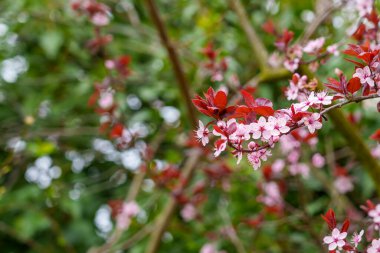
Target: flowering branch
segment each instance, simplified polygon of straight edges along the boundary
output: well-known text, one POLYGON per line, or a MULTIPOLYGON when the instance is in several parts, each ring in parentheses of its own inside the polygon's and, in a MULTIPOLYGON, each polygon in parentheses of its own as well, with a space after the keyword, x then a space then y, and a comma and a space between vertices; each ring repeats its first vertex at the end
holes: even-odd
POLYGON ((322 111, 321 112, 322 115, 327 113, 331 110, 338 108, 340 108, 345 105, 352 103, 358 103, 364 100, 370 99, 379 98, 380 96, 379 94, 372 94, 370 95, 364 96, 360 96, 349 99, 339 103, 333 105, 329 107, 328 107, 322 111))

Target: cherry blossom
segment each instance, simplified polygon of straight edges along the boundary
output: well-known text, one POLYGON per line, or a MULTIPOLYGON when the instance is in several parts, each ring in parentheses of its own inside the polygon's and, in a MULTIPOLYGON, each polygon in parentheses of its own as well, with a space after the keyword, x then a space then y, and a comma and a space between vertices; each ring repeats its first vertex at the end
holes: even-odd
POLYGON ((204 245, 203 246, 200 251, 200 253, 226 253, 225 251, 221 251, 217 250, 216 246, 215 245, 211 243, 208 243, 204 245))
POLYGON ((184 220, 188 222, 189 221, 194 220, 197 214, 197 211, 193 204, 186 204, 182 209, 180 214, 184 220))
POLYGON ((361 230, 359 234, 355 232, 353 235, 351 242, 354 244, 355 248, 356 248, 361 241, 362 239, 363 233, 364 235, 364 230, 361 230))
POLYGON ((358 11, 360 16, 364 16, 371 13, 372 12, 373 0, 356 0, 356 1, 355 5, 358 11))
POLYGON ((372 219, 372 221, 375 225, 375 229, 379 230, 380 224, 380 204, 377 204, 375 208, 369 211, 368 214, 372 219))
POLYGON ((209 141, 208 134, 209 136, 209 131, 206 127, 205 129, 203 122, 199 120, 199 127, 197 131, 196 129, 196 135, 199 141, 201 141, 203 146, 205 146, 209 141))
POLYGON ((318 168, 322 168, 325 164, 325 159, 321 154, 317 153, 313 155, 312 159, 312 163, 314 167, 318 168))
POLYGON ((317 95, 310 98, 311 99, 312 99, 314 104, 330 105, 332 102, 333 96, 329 96, 328 97, 327 92, 323 91, 315 94, 317 95))
POLYGON ((325 42, 325 38, 323 37, 321 37, 314 40, 310 41, 309 41, 303 49, 303 51, 310 54, 314 54, 318 53, 323 46, 325 42))
POLYGON ((371 71, 368 65, 363 68, 357 68, 355 73, 353 76, 353 77, 357 77, 359 78, 361 83, 363 84, 367 84, 371 87, 374 87, 374 80, 373 80, 371 71))
POLYGON ((325 244, 326 244, 330 245, 328 247, 329 251, 332 251, 337 249, 341 249, 345 244, 345 239, 347 236, 347 232, 341 232, 338 228, 334 228, 331 234, 331 236, 325 236, 323 240, 325 244))
POLYGON ((293 72, 297 69, 298 69, 300 61, 299 57, 294 59, 286 59, 284 62, 284 67, 290 71, 293 72))
POLYGON ((283 204, 283 200, 281 194, 280 189, 277 183, 275 182, 267 182, 269 183, 264 183, 261 187, 263 191, 264 194, 259 196, 258 196, 257 200, 260 202, 261 202, 267 206, 282 206, 283 204))
POLYGON ((268 119, 268 124, 273 125, 268 129, 272 129, 271 131, 271 135, 274 136, 279 136, 280 134, 284 134, 288 132, 289 132, 290 128, 286 125, 287 123, 287 119, 284 117, 280 116, 276 118, 277 117, 270 116, 268 119), (273 130, 272 128, 273 127, 273 130))
POLYGON ((138 205, 135 201, 130 201, 132 202, 124 203, 123 202, 122 207, 120 213, 117 214, 116 221, 117 227, 124 230, 128 228, 131 222, 132 217, 136 216, 139 212, 140 211, 140 207, 138 205))
POLYGON ((354 186, 351 178, 347 176, 340 176, 336 178, 334 182, 334 186, 337 190, 339 193, 344 194, 353 190, 354 186))
POLYGON ((376 253, 380 252, 380 239, 374 239, 371 243, 370 247, 367 249, 367 253, 376 253))
POLYGON ((322 124, 320 121, 320 114, 318 113, 314 113, 310 115, 302 118, 301 122, 305 124, 307 127, 310 133, 314 133, 316 129, 320 129, 322 128, 322 124))
POLYGON ((214 156, 217 157, 226 149, 227 145, 227 140, 225 139, 219 139, 219 140, 215 142, 215 149, 214 156))
POLYGON ((297 163, 289 166, 289 171, 291 175, 300 175, 305 178, 308 178, 309 176, 309 166, 303 163, 297 163))
POLYGON ((338 46, 337 44, 333 44, 333 45, 328 46, 326 49, 327 52, 334 55, 334 56, 338 56, 339 55, 338 46))
POLYGON ((273 125, 272 125, 266 121, 265 117, 260 117, 258 121, 250 124, 250 127, 253 139, 258 139, 261 137, 262 137, 267 140, 271 138, 270 137, 273 135, 271 133, 273 129, 273 125))

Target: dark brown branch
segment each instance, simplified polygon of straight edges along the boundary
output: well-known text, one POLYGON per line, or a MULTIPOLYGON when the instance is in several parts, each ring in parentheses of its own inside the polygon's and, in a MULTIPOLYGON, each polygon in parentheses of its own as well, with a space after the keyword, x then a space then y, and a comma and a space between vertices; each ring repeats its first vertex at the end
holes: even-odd
POLYGON ((265 71, 267 68, 268 53, 263 43, 252 26, 250 21, 240 0, 229 0, 229 2, 232 7, 238 16, 240 22, 243 29, 246 34, 249 41, 252 49, 258 62, 261 71, 265 71))
POLYGON ((191 99, 190 91, 190 87, 185 77, 185 73, 182 66, 178 55, 172 43, 169 38, 164 24, 160 16, 154 0, 146 0, 146 2, 149 12, 154 24, 158 30, 159 36, 162 42, 168 53, 169 58, 172 64, 175 75, 182 95, 186 106, 190 122, 193 127, 195 127, 197 121, 196 117, 196 113, 192 104, 191 99))
MULTIPOLYGON (((174 195, 172 196, 167 203, 165 208, 157 219, 155 223, 153 232, 148 244, 147 248, 145 252, 148 253, 154 253, 158 250, 161 240, 162 236, 166 229, 175 210, 178 205, 178 202, 174 195)), ((189 181, 196 166, 202 154, 199 150, 194 150, 192 154, 189 154, 188 158, 183 168, 179 182, 180 184, 175 192, 181 193, 184 189, 186 185, 185 183, 189 181)))

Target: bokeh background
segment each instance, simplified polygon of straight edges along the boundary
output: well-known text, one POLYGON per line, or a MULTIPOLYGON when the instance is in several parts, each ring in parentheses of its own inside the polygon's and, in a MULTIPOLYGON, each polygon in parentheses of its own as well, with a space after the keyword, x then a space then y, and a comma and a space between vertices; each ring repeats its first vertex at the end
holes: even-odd
MULTIPOLYGON (((102 32, 113 36, 112 42, 107 45, 107 53, 91 53, 86 44, 94 35, 94 27, 86 16, 80 15, 72 10, 68 0, 1 0, 0 5, 0 252, 85 252, 89 249, 103 244, 116 226, 109 201, 124 199, 137 172, 145 163, 139 148, 159 141, 159 147, 147 167, 159 171, 170 166, 180 171, 189 152, 189 139, 194 133, 167 52, 161 42, 144 1, 122 0, 101 0, 111 8, 110 24, 102 28, 102 32), (128 54, 131 58, 129 77, 118 84, 116 96, 120 118, 131 129, 139 133, 139 139, 135 146, 119 150, 105 134, 99 132, 99 115, 87 103, 94 90, 94 83, 104 79, 108 72, 104 65, 104 57, 116 57, 128 54)), ((287 175, 285 200, 292 207, 281 214, 263 213, 265 206, 256 198, 261 194, 259 185, 263 180, 262 171, 254 171, 245 159, 238 166, 232 155, 226 154, 216 160, 207 150, 197 162, 193 177, 188 184, 188 196, 200 184, 204 185, 194 219, 186 220, 182 213, 183 205, 179 204, 171 215, 157 252, 199 252, 203 245, 211 243, 228 252, 323 252, 322 238, 327 229, 319 215, 332 207, 341 218, 351 211, 360 223, 359 205, 376 196, 373 183, 333 124, 327 122, 318 134, 319 141, 314 149, 307 147, 303 150, 303 162, 310 165, 312 155, 317 152, 326 157, 328 163, 307 178, 287 175), (334 189, 335 169, 337 165, 346 168, 349 172, 354 188, 343 194, 334 189)), ((211 41, 220 55, 228 60, 227 77, 236 75, 242 85, 252 79, 259 71, 257 62, 236 14, 226 0, 159 0, 156 4, 185 72, 192 96, 205 91, 210 87, 227 86, 232 93, 237 88, 224 83, 214 84, 204 72, 202 63, 206 60, 201 50, 211 41)), ((270 18, 280 30, 287 28, 295 32, 296 38, 302 35, 305 29, 330 1, 292 0, 244 0, 243 4, 253 27, 257 30, 269 52, 274 52, 274 38, 262 30, 261 26, 270 18)), ((149 233, 124 245, 128 240, 155 221, 167 204, 173 193, 169 187, 162 187, 154 176, 146 175, 136 200, 142 209, 110 252, 144 252, 151 238, 149 233)), ((348 34, 357 22, 357 16, 350 7, 343 7, 334 11, 316 31, 313 37, 325 36, 327 43, 350 42, 348 34)), ((350 105, 344 109, 346 115, 355 119, 363 140, 376 153, 376 143, 368 138, 380 125, 380 117, 376 110, 376 102, 369 101, 359 105, 350 105)), ((289 105, 283 95, 288 80, 262 82, 256 89, 256 96, 272 99, 277 109, 289 105)), ((318 70, 317 75, 323 83, 334 74, 334 68, 338 67, 344 71, 352 71, 352 66, 340 55, 332 58, 318 70)), ((267 165, 282 157, 281 150, 277 149, 267 165)), ((198 118, 207 123, 206 118, 198 114, 198 118)))

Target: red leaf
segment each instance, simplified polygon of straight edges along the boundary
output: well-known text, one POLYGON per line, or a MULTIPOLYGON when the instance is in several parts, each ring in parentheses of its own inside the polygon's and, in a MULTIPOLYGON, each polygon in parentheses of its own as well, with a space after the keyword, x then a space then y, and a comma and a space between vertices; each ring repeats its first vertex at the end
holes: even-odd
POLYGON ((241 90, 241 93, 244 99, 247 106, 252 107, 255 105, 255 101, 252 95, 245 90, 241 90))
POLYGON ((227 103, 227 96, 225 92, 223 91, 218 91, 216 94, 214 101, 215 106, 219 108, 220 109, 224 109, 226 107, 227 103))
POLYGON ((347 90, 352 94, 353 94, 358 91, 361 87, 360 79, 356 77, 355 77, 351 79, 350 79, 347 85, 347 90))
POLYGON ((359 62, 351 59, 345 58, 345 60, 346 60, 353 63, 359 67, 362 68, 366 65, 364 64, 359 62))
POLYGON ((379 129, 373 134, 372 134, 370 138, 376 141, 380 142, 380 129, 379 129))
POLYGON ((348 219, 346 219, 343 224, 341 230, 341 232, 347 232, 348 229, 350 225, 350 223, 348 219))
POLYGON ((336 227, 336 223, 335 214, 333 210, 331 209, 329 209, 324 216, 323 214, 322 217, 326 222, 327 223, 330 230, 332 230, 336 227))
POLYGON ((123 131, 124 127, 121 123, 117 123, 112 129, 111 134, 110 132, 110 137, 113 138, 117 138, 122 136, 123 131))
POLYGON ((258 114, 266 117, 271 116, 275 113, 274 112, 273 108, 266 106, 258 106, 253 108, 254 112, 256 112, 258 114))

